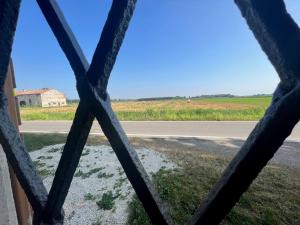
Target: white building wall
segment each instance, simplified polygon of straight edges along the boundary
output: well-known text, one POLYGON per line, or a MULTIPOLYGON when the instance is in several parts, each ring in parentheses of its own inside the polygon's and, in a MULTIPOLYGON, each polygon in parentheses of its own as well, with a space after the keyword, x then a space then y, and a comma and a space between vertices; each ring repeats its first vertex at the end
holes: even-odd
POLYGON ((17 96, 19 106, 38 106, 42 106, 42 102, 41 97, 40 95, 21 95, 17 96), (24 104, 25 102, 25 105, 24 104))
POLYGON ((48 107, 63 106, 67 105, 66 98, 64 94, 63 93, 53 89, 51 90, 50 90, 41 94, 41 97, 42 107, 48 107))

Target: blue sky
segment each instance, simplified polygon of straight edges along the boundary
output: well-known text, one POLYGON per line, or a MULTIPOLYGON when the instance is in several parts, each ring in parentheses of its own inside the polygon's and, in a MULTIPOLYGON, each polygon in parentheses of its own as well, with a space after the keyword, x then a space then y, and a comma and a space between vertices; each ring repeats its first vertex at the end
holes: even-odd
MULTIPOLYGON (((232 0, 138 0, 136 10, 114 68, 108 87, 111 98, 133 98, 167 96, 192 96, 206 94, 217 94, 228 93, 238 95, 248 95, 262 93, 272 93, 279 80, 275 71, 260 48, 232 0)), ((52 33, 35 1, 23 0, 12 55, 14 63, 18 89, 31 89, 48 87, 55 88, 64 92, 68 98, 77 98, 74 75, 64 55, 52 33)), ((104 23, 111 4, 110 0, 96 0, 82 1, 61 0, 57 1, 88 59, 90 62, 104 23)), ((285 0, 287 8, 298 24, 300 24, 300 0, 285 0)))

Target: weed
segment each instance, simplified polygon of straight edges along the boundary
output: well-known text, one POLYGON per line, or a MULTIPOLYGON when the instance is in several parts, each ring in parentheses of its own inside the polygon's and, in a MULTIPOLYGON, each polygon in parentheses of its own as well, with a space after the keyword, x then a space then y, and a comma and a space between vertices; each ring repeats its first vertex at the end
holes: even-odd
POLYGON ((84 171, 78 170, 78 172, 76 172, 74 176, 77 177, 82 177, 80 178, 85 179, 89 177, 93 174, 98 172, 103 169, 105 168, 103 167, 98 167, 100 168, 96 168, 92 169, 86 173, 82 172, 84 171))
POLYGON ((36 159, 45 159, 47 157, 43 156, 40 156, 36 159))
POLYGON ((93 225, 102 225, 102 223, 100 219, 99 219, 95 222, 91 224, 93 225))
POLYGON ((108 192, 104 193, 102 196, 101 200, 97 201, 96 203, 100 209, 107 210, 111 210, 114 206, 115 202, 114 201, 117 197, 116 195, 115 197, 111 191, 108 192))
POLYGON ((121 177, 125 172, 122 167, 117 167, 117 168, 118 173, 121 177))
POLYGON ((114 187, 112 188, 116 189, 121 188, 121 187, 127 180, 126 176, 125 178, 119 178, 114 185, 114 187))
POLYGON ((114 176, 114 174, 108 174, 104 172, 99 172, 97 176, 99 178, 106 178, 104 179, 110 178, 114 176))
POLYGON ((95 200, 96 198, 97 197, 91 194, 92 193, 88 193, 84 195, 84 199, 87 200, 95 200))
POLYGON ((62 152, 62 148, 53 148, 49 150, 48 153, 55 153, 59 151, 62 152))
POLYGON ((81 177, 84 173, 80 170, 79 170, 75 173, 74 177, 81 177))
POLYGON ((49 176, 53 176, 55 174, 55 170, 49 170, 44 168, 42 169, 37 169, 38 173, 41 177, 45 178, 49 176))
POLYGON ((89 154, 90 152, 90 150, 87 150, 83 152, 82 155, 83 156, 85 156, 89 154))
POLYGON ((33 161, 34 164, 37 169, 38 169, 45 166, 46 164, 46 163, 39 161, 41 160, 39 160, 33 161))

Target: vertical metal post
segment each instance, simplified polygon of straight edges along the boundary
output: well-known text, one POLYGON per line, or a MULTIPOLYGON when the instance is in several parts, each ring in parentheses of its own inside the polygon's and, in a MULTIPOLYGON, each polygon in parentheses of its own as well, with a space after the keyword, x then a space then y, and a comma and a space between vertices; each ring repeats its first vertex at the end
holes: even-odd
MULTIPOLYGON (((19 225, 27 225, 31 223, 31 208, 25 193, 11 167, 8 168, 10 168, 10 172, 11 182, 16 209, 19 225)), ((8 101, 8 108, 11 121, 13 122, 17 130, 18 130, 18 126, 20 125, 19 113, 15 96, 15 87, 16 89, 12 60, 10 60, 9 67, 8 66, 7 76, 4 87, 4 91, 7 97, 8 101)))

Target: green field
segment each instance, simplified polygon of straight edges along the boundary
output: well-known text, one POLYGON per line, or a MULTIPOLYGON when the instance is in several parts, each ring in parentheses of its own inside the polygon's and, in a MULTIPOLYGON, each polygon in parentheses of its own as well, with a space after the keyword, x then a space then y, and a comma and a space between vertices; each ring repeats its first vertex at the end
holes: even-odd
MULTIPOLYGON (((234 121, 240 120, 244 121, 255 120, 259 120, 264 114, 264 113, 271 101, 271 97, 234 97, 230 98, 201 98, 188 100, 184 99, 145 101, 113 101, 112 106, 117 116, 120 120, 137 121, 157 121, 161 120, 168 121, 234 121)), ((77 104, 71 104, 64 107, 45 108, 37 107, 31 107, 21 108, 21 118, 24 120, 72 120, 74 117, 77 104)))

